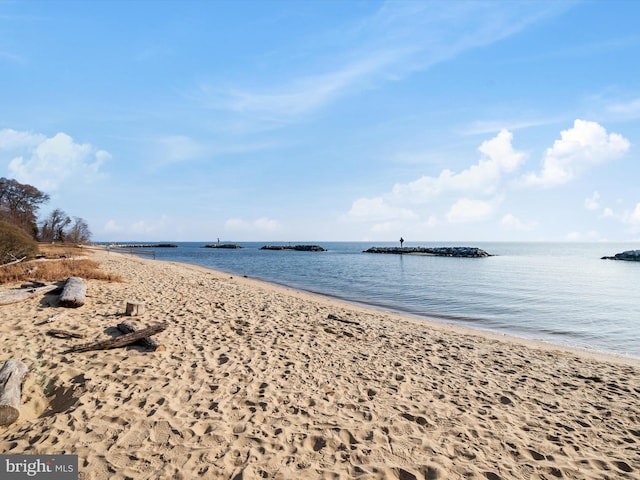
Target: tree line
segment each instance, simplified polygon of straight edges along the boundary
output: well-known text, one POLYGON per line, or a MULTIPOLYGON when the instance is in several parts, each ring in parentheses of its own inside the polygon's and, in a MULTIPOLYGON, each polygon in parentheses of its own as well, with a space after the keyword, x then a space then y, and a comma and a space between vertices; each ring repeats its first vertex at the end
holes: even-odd
POLYGON ((60 242, 85 243, 90 241, 91 233, 87 222, 79 217, 70 217, 62 210, 57 208, 44 218, 38 221, 38 209, 50 200, 50 196, 31 185, 21 183, 13 179, 9 179, 2 177, 0 181, 0 221, 18 227, 36 240, 44 242, 60 242))

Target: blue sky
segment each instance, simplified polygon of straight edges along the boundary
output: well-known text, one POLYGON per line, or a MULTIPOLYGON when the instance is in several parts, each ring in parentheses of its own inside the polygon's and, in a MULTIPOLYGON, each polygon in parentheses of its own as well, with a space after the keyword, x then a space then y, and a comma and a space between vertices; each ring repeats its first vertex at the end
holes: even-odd
POLYGON ((57 207, 88 221, 95 240, 189 241, 346 240, 470 241, 499 240, 564 241, 640 241, 640 62, 640 2, 630 1, 470 1, 136 1, 0 1, 0 175, 34 185, 52 196, 42 215, 57 207))

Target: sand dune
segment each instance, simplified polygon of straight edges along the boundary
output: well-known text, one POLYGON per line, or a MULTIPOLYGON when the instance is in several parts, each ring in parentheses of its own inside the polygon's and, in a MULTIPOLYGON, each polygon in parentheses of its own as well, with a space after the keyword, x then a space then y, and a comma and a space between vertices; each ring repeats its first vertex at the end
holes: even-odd
POLYGON ((0 427, 0 453, 77 453, 81 479, 403 479, 640 479, 640 364, 638 360, 604 356, 469 331, 359 307, 247 279, 195 267, 97 251, 93 254, 107 270, 124 275, 126 283, 89 282, 87 303, 50 325, 37 325, 62 310, 52 294, 0 307, 0 362, 16 357, 29 365, 20 418, 10 427, 0 427), (142 327, 166 321, 170 327, 156 337, 167 350, 153 353, 136 346, 103 351, 62 354, 71 346, 114 335, 128 299, 146 301, 147 313, 130 319, 142 327), (85 334, 85 339, 59 339, 44 334, 51 327, 85 334))

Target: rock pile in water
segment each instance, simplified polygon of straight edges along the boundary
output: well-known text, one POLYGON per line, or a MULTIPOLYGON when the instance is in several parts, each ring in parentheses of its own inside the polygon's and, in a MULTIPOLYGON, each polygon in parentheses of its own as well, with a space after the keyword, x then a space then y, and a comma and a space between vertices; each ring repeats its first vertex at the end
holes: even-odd
POLYGON ((262 247, 261 246, 261 250, 282 250, 305 251, 318 252, 327 251, 323 247, 316 245, 298 245, 292 246, 270 245, 266 245, 262 247))
POLYGON ((615 254, 615 256, 605 256, 601 259, 613 260, 634 261, 640 261, 640 250, 630 250, 615 254))
POLYGON ((469 257, 476 258, 493 256, 480 248, 472 247, 372 247, 364 251, 364 253, 404 254, 416 254, 440 256, 455 257, 469 257))

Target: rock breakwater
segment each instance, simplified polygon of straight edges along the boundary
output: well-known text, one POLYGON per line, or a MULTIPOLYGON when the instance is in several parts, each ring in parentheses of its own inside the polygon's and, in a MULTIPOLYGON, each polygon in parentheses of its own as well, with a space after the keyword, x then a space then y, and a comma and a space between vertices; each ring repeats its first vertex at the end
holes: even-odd
POLYGON ((435 256, 458 257, 479 258, 493 256, 480 248, 472 247, 372 247, 364 251, 364 253, 397 254, 431 255, 435 256))
POLYGON ((618 253, 613 256, 606 256, 600 258, 602 259, 611 260, 634 261, 640 261, 640 250, 630 250, 618 253))
POLYGON ((305 251, 318 252, 327 251, 323 247, 316 245, 297 245, 293 246, 287 245, 286 246, 280 245, 266 245, 260 248, 262 250, 282 250, 301 251, 305 251))

